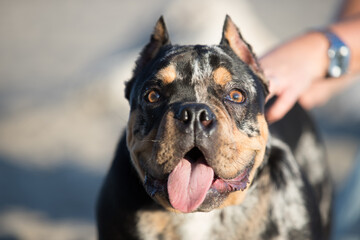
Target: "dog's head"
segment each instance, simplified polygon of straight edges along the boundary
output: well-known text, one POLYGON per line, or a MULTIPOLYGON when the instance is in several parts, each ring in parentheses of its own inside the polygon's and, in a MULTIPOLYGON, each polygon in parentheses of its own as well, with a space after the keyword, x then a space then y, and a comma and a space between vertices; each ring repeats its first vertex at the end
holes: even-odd
POLYGON ((127 83, 125 92, 131 106, 131 111, 127 128, 127 145, 134 165, 148 193, 157 201, 167 209, 183 212, 206 211, 240 203, 244 197, 257 169, 263 161, 268 135, 268 130, 264 115, 264 106, 268 88, 256 59, 249 46, 244 40, 232 20, 227 16, 225 22, 221 41, 219 45, 213 46, 196 45, 192 46, 171 45, 166 27, 161 17, 157 23, 149 43, 144 47, 136 64, 132 79, 127 83))

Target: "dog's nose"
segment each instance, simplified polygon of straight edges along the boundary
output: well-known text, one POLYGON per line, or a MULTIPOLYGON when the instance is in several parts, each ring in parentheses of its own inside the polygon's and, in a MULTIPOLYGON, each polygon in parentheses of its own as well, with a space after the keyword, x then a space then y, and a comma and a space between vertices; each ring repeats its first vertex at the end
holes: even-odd
POLYGON ((186 104, 181 106, 177 112, 178 113, 174 116, 182 123, 182 126, 187 130, 201 131, 204 132, 211 133, 214 128, 215 128, 216 124, 216 118, 214 114, 209 107, 205 104, 195 103, 191 103, 193 104, 186 104))

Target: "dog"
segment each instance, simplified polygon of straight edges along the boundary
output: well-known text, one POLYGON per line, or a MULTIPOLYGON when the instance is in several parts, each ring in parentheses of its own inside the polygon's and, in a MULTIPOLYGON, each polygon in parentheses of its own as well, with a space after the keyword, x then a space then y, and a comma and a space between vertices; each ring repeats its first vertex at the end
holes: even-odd
POLYGON ((127 128, 119 142, 115 156, 100 193, 97 206, 98 237, 102 240, 130 239, 328 239, 330 229, 332 189, 323 147, 314 125, 307 112, 297 105, 281 120, 269 126, 264 115, 269 103, 265 104, 269 85, 249 44, 245 41, 231 18, 226 16, 220 45, 194 45, 188 46, 172 45, 162 16, 157 22, 149 42, 143 49, 136 63, 132 78, 126 83, 125 94, 131 108, 127 128))

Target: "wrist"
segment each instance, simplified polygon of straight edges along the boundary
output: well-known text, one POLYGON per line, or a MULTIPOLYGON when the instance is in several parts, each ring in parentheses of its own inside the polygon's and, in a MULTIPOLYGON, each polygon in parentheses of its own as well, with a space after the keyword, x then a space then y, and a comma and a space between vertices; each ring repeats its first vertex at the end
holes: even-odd
POLYGON ((318 78, 322 78, 326 76, 328 71, 328 67, 330 62, 328 56, 327 52, 329 47, 329 42, 325 35, 321 32, 315 31, 317 32, 313 31, 308 33, 303 37, 307 38, 306 42, 310 48, 312 52, 313 50, 313 55, 312 53, 313 58, 308 60, 309 61, 313 62, 315 76, 313 77, 318 78))

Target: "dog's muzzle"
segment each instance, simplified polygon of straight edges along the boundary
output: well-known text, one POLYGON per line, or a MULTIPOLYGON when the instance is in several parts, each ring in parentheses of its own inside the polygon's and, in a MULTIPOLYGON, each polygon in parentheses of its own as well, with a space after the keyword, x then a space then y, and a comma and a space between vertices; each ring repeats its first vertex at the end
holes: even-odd
POLYGON ((179 129, 186 133, 194 133, 196 138, 208 137, 215 131, 217 123, 215 114, 211 110, 206 104, 196 103, 191 103, 187 104, 184 104, 175 109, 175 119, 177 119, 179 129))

